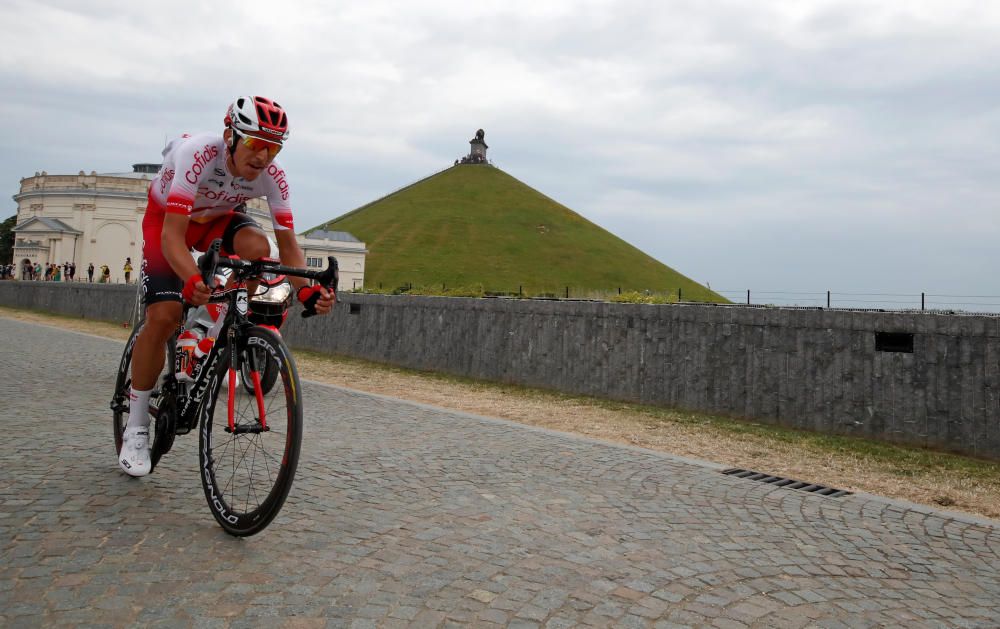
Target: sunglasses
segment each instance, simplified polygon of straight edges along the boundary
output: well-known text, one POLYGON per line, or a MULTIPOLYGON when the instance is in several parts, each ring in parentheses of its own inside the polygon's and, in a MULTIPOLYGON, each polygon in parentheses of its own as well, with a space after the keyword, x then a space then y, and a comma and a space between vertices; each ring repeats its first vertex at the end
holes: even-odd
POLYGON ((242 144, 255 153, 263 150, 267 151, 269 159, 273 159, 278 154, 282 148, 281 144, 276 143, 252 136, 246 135, 233 129, 237 136, 241 138, 242 144))

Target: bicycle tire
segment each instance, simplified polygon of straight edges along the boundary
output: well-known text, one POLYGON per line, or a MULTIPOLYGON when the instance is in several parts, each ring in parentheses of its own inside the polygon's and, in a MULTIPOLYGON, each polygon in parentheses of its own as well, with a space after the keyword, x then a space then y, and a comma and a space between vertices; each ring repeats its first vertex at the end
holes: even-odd
MULTIPOLYGON (((260 380, 263 392, 266 396, 271 390, 278 378, 278 369, 276 364, 272 362, 265 362, 266 368, 260 376, 260 380)), ((248 366, 249 360, 241 360, 241 382, 242 386, 246 388, 248 393, 252 395, 254 392, 254 386, 250 379, 248 366)), ((259 353, 263 350, 250 350, 259 355, 254 358, 260 359, 259 353)))
POLYGON ((252 390, 238 384, 228 386, 232 347, 223 347, 210 380, 201 409, 199 448, 200 474, 207 502, 215 519, 228 534, 243 537, 259 533, 278 515, 292 486, 300 454, 303 429, 301 391, 297 370, 290 352, 280 337, 266 328, 252 326, 236 335, 236 375, 242 371, 240 361, 258 353, 244 351, 249 347, 262 349, 270 368, 275 368, 282 386, 273 385, 267 393, 262 393, 267 431, 260 431, 257 397, 252 390), (228 431, 229 400, 231 395, 236 432, 228 431))
POLYGON ((113 426, 116 454, 120 454, 123 440, 123 432, 129 416, 131 383, 131 358, 135 342, 142 327, 141 321, 134 329, 126 343, 119 365, 111 407, 113 415, 113 426))

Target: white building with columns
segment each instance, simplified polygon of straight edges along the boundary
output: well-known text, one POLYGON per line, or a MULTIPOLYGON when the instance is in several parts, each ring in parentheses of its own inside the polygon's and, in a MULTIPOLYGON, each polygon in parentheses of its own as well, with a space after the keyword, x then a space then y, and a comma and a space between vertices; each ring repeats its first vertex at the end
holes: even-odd
MULTIPOLYGON (((123 282, 125 260, 130 257, 133 269, 132 282, 137 280, 142 258, 142 222, 146 207, 148 185, 161 165, 134 163, 132 172, 101 174, 80 172, 76 175, 51 175, 43 171, 22 179, 19 193, 12 198, 18 203, 15 229, 14 260, 19 278, 24 264, 77 264, 76 278, 86 280, 86 268, 93 262, 95 270, 106 264, 110 268, 112 282, 123 282)), ((298 236, 299 242, 309 262, 320 260, 325 268, 327 254, 337 258, 340 271, 340 287, 345 290, 363 287, 366 249, 364 244, 345 232, 330 232, 326 239, 298 236)), ((266 200, 262 198, 248 201, 248 212, 273 240, 273 229, 266 200)))

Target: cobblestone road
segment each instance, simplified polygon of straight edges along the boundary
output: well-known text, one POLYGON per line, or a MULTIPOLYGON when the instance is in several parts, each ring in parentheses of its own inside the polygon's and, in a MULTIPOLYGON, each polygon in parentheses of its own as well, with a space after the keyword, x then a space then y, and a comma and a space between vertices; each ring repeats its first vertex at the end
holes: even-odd
POLYGON ((457 625, 523 627, 1000 627, 1000 525, 861 496, 826 498, 725 476, 715 468, 648 452, 313 384, 305 385, 307 435, 298 477, 281 516, 262 534, 242 541, 228 536, 216 525, 205 504, 197 473, 196 435, 182 436, 152 476, 137 481, 120 473, 115 462, 108 400, 121 343, 0 318, 0 419, 5 432, 0 451, 0 627, 67 625, 148 626, 432 627, 457 625))

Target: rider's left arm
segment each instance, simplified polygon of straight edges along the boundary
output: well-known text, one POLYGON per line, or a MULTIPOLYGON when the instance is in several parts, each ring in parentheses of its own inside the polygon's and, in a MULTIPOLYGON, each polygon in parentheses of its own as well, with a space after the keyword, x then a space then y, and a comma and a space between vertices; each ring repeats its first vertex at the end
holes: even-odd
MULTIPOLYGON (((296 240, 295 233, 291 230, 279 230, 275 232, 275 237, 278 245, 280 261, 283 265, 300 268, 305 268, 305 258, 303 253, 296 240)), ((307 286, 311 283, 303 278, 288 276, 288 279, 296 291, 303 286, 307 286)))
MULTIPOLYGON (((284 265, 301 268, 305 268, 306 264, 305 257, 297 242, 294 231, 289 229, 275 231, 275 237, 278 245, 280 262, 284 265)), ((336 294, 324 288, 321 293, 321 297, 316 305, 316 311, 321 314, 328 312, 335 302, 336 294)), ((297 295, 300 288, 310 286, 310 281, 303 278, 287 276, 297 295)))

